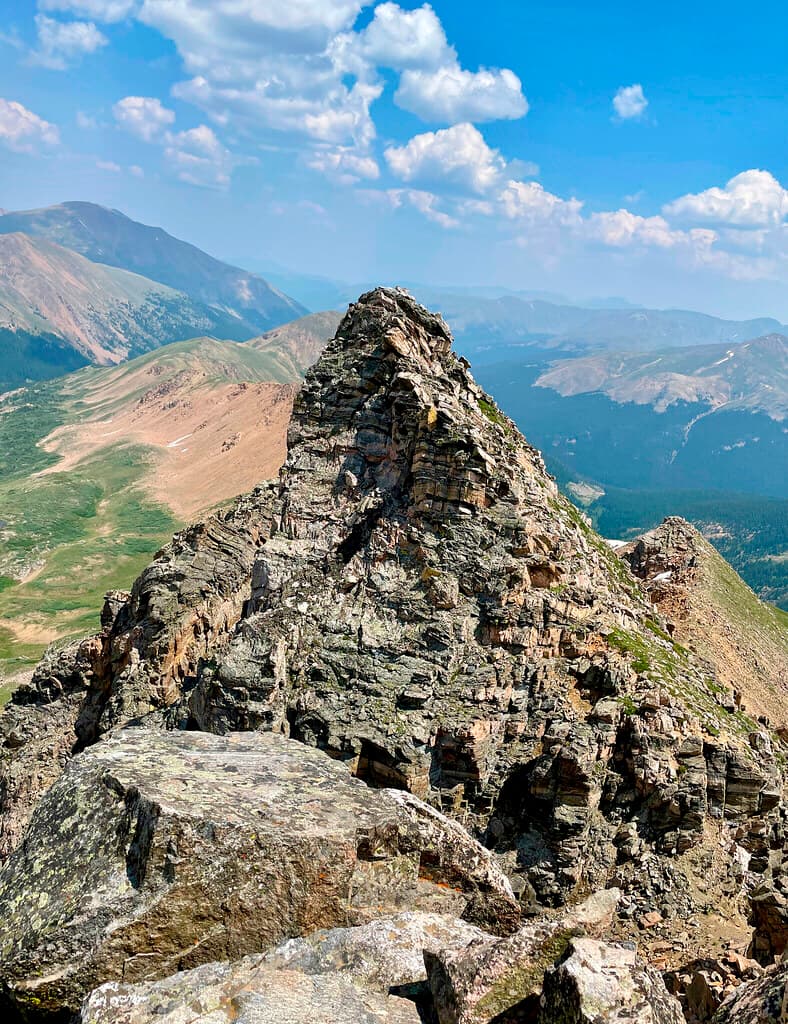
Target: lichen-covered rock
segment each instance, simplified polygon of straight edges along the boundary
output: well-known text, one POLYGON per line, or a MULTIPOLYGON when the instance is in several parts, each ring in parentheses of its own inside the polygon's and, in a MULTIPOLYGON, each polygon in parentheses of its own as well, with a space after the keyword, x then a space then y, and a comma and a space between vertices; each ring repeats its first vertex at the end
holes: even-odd
POLYGON ((486 916, 511 914, 511 889, 490 855, 459 826, 407 793, 370 790, 324 754, 269 734, 234 734, 223 737, 132 728, 120 731, 74 759, 36 808, 24 841, 0 872, 0 1000, 9 1012, 47 1014, 76 1009, 92 987, 109 980, 143 981, 212 960, 230 960, 317 929, 364 922, 384 912, 423 907, 458 915, 486 906, 486 916))
POLYGON ((160 981, 132 986, 109 982, 91 994, 82 1009, 81 1024, 296 1024, 419 1024, 420 1018, 415 1004, 402 998, 371 991, 355 984, 348 976, 338 974, 310 975, 268 967, 255 957, 232 964, 207 964, 160 981))
POLYGON ((783 1024, 788 1018, 788 965, 781 965, 766 972, 763 977, 755 981, 745 983, 723 1003, 713 1018, 714 1024, 783 1024))
POLYGON ((686 1024, 679 1002, 668 993, 659 973, 645 964, 638 956, 634 948, 620 945, 609 945, 587 936, 571 940, 564 960, 545 974, 538 1024, 686 1024))
POLYGON ((573 937, 589 932, 598 934, 610 926, 621 894, 616 890, 602 890, 558 917, 528 924, 511 936, 501 939, 482 937, 459 949, 425 950, 425 961, 439 1024, 487 1024, 491 1020, 508 1019, 505 1014, 538 1006, 545 971, 563 955, 573 937))

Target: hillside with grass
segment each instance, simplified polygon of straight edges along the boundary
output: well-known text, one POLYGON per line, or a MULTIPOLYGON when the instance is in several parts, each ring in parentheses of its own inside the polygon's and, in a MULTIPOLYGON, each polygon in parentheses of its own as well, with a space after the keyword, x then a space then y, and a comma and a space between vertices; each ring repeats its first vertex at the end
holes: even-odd
POLYGON ((88 632, 95 627, 95 611, 107 590, 127 586, 174 530, 276 473, 284 457, 286 428, 300 376, 290 353, 272 344, 257 348, 207 337, 168 346, 116 367, 84 369, 56 381, 44 382, 7 393, 0 400, 0 690, 9 691, 10 679, 34 665, 47 643, 88 632))

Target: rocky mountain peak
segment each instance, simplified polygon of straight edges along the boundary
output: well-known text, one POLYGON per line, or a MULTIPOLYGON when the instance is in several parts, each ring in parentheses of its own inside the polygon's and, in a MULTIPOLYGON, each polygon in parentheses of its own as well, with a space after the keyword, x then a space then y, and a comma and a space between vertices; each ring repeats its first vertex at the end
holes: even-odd
MULTIPOLYGON (((193 745, 227 752, 215 738, 241 733, 275 733, 292 741, 278 771, 294 773, 302 748, 305 770, 327 758, 371 790, 403 790, 374 801, 379 829, 357 840, 352 814, 343 819, 373 893, 405 858, 414 893, 431 881, 456 889, 456 871, 418 822, 440 823, 441 837, 464 826, 486 850, 466 844, 467 855, 497 874, 467 880, 466 917, 504 933, 520 915, 575 901, 581 894, 611 887, 622 890, 616 937, 627 941, 652 927, 671 951, 673 934, 690 918, 698 922, 673 965, 722 949, 714 914, 725 914, 745 943, 749 938, 742 893, 743 862, 763 876, 770 863, 764 835, 784 827, 778 737, 729 698, 710 665, 673 637, 670 619, 654 606, 631 571, 560 493, 541 459, 453 353, 446 323, 399 290, 377 289, 352 306, 295 400, 286 460, 277 482, 261 486, 230 509, 176 536, 137 580, 130 593, 109 596, 98 635, 48 655, 0 718, 0 855, 12 854, 4 876, 8 901, 17 899, 16 867, 28 856, 21 838, 34 836, 45 847, 47 821, 71 821, 70 778, 102 793, 101 759, 114 743, 120 753, 138 743, 140 765, 155 764, 148 802, 191 760, 189 735, 208 732, 193 745), (156 750, 162 725, 178 733, 165 762, 156 750), (137 724, 134 745, 117 729, 137 724)), ((679 520, 670 520, 655 543, 643 540, 644 561, 679 550, 691 553, 701 541, 679 520)), ((162 879, 177 878, 187 836, 207 834, 199 821, 184 826, 174 847, 158 839, 162 879)), ((754 938, 762 959, 783 951, 788 931, 762 926, 754 938)), ((476 967, 440 961, 435 971, 458 986, 476 967)), ((25 902, 15 902, 19 949, 30 946, 25 902)), ((136 866, 150 817, 147 803, 129 855, 136 866)), ((321 805, 309 797, 297 812, 323 820, 321 805)), ((490 962, 509 963, 511 948, 494 947, 490 962)), ((105 834, 118 835, 113 802, 105 834)), ((309 859, 295 838, 300 873, 309 859)), ((18 959, 17 978, 27 979, 27 960, 18 959)), ((90 982, 118 975, 91 969, 90 982)), ((218 819, 217 802, 206 801, 206 813, 218 819)), ((31 893, 42 888, 28 872, 31 893)))
POLYGON ((281 484, 290 508, 320 492, 321 473, 315 473, 316 461, 338 472, 331 486, 330 503, 345 512, 350 502, 380 509, 385 501, 409 508, 408 516, 466 516, 504 501, 516 505, 534 485, 536 476, 544 493, 558 494, 538 453, 525 443, 514 426, 472 379, 467 362, 454 356, 450 331, 440 316, 428 312, 405 291, 381 288, 365 295, 350 308, 320 360, 308 374, 296 401, 288 437, 289 454, 281 475, 281 484))

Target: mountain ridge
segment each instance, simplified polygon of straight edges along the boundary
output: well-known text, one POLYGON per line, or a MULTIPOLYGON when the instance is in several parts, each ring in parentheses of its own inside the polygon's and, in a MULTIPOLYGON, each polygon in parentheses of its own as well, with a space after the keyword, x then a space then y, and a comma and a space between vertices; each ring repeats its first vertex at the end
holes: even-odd
POLYGON ((237 318, 240 331, 248 337, 306 312, 304 308, 267 283, 263 278, 223 263, 194 246, 173 237, 161 228, 140 224, 119 211, 85 202, 66 202, 52 207, 8 213, 0 216, 0 233, 21 232, 46 239, 78 252, 95 262, 112 265, 137 273, 188 294, 237 318))
MULTIPOLYGON (((578 1006, 598 1006, 599 976, 612 1014, 644 1024, 680 1024, 681 1010, 659 973, 688 1007, 703 982, 702 958, 717 964, 748 945, 758 963, 732 963, 730 977, 754 976, 788 948, 788 912, 782 892, 787 733, 783 723, 754 718, 699 653, 674 639, 674 623, 547 474, 541 455, 473 379, 444 322, 401 290, 376 289, 352 305, 295 398, 286 459, 278 477, 171 539, 127 591, 107 594, 95 635, 50 651, 0 715, 0 907, 5 922, 0 1007, 32 1024, 99 1006, 122 981, 122 1006, 162 1007, 192 1015, 203 972, 151 989, 150 982, 224 958, 223 974, 244 970, 238 960, 284 939, 323 944, 347 966, 360 927, 376 923, 380 957, 403 933, 389 909, 440 909, 484 930, 472 943, 428 952, 418 933, 412 940, 417 966, 404 977, 391 966, 367 968, 367 984, 406 1000, 381 1008, 380 1024, 431 1019, 489 1024, 519 1017, 549 1024, 566 1021, 567 992, 578 1006)), ((763 681, 751 678, 745 695, 758 699, 763 681)), ((266 972, 248 988, 274 981, 266 972)))
POLYGON ((780 333, 770 333, 733 346, 695 346, 675 351, 656 350, 643 354, 609 353, 558 362, 536 379, 536 386, 551 388, 566 397, 595 392, 606 395, 618 404, 628 402, 651 405, 657 412, 664 412, 670 405, 682 402, 708 404, 714 411, 735 410, 762 412, 779 421, 788 416, 788 336, 780 333))

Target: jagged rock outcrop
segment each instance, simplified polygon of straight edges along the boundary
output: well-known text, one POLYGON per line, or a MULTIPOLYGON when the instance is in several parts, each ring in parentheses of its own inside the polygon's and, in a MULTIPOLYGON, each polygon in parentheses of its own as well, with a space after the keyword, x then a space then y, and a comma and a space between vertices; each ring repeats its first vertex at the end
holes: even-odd
MULTIPOLYGON (((345 760, 370 784, 402 787, 462 817, 506 858, 525 897, 560 903, 578 887, 604 885, 631 847, 619 842, 622 825, 632 825, 639 840, 670 855, 702 842, 705 818, 745 819, 777 801, 778 775, 767 741, 749 741, 758 728, 716 702, 713 682, 659 624, 628 571, 555 487, 538 455, 475 383, 464 362, 453 355, 447 326, 400 291, 378 289, 353 305, 296 399, 285 466, 277 486, 259 490, 228 514, 183 534, 149 567, 103 633, 76 649, 90 662, 78 710, 75 748, 84 747, 112 726, 153 713, 208 731, 279 730, 345 760)), ((30 800, 16 795, 13 778, 0 799, 14 838, 29 812, 30 800)), ((61 756, 37 768, 50 782, 68 744, 61 740, 61 756)), ((61 672, 41 700, 67 689, 61 672)), ((18 716, 23 694, 16 698, 6 721, 18 716)), ((23 748, 11 760, 22 773, 23 748)), ((38 672, 31 693, 43 689, 38 672)))
POLYGON ((543 995, 537 1024, 650 1024, 686 1024, 678 1001, 668 993, 660 974, 643 962, 632 947, 606 944, 592 938, 582 937, 572 941, 562 962, 545 973, 543 995))
POLYGON ((656 528, 618 548, 617 553, 626 560, 647 591, 650 598, 668 621, 673 637, 705 659, 714 675, 719 703, 732 713, 740 709, 771 724, 777 730, 788 726, 785 709, 788 698, 788 632, 784 615, 773 607, 761 601, 695 527, 679 517, 668 517, 656 528))
POLYGON ((715 1024, 783 1024, 788 1017, 788 965, 782 965, 771 969, 761 978, 742 986, 724 1002, 713 1018, 715 1024))
MULTIPOLYGON (((431 908, 464 913, 488 931, 515 928, 518 914, 490 856, 473 847, 458 821, 491 849, 512 879, 522 909, 531 913, 613 885, 624 891, 613 938, 629 941, 642 930, 645 954, 662 927, 691 920, 706 943, 722 903, 743 931, 748 895, 775 865, 783 785, 781 737, 727 698, 711 663, 671 635, 671 618, 654 608, 649 570, 642 574, 649 593, 557 489, 540 457, 469 375, 467 363, 453 355, 448 327, 400 290, 377 289, 352 306, 295 401, 287 458, 277 483, 261 487, 229 511, 177 536, 142 575, 128 597, 113 595, 104 612, 100 634, 47 659, 0 718, 0 856, 16 849, 6 868, 18 879, 16 920, 44 935, 51 910, 31 908, 32 893, 43 890, 28 850, 41 847, 40 871, 49 871, 39 825, 84 773, 88 807, 105 784, 88 770, 119 743, 164 744, 170 728, 185 750, 214 742, 239 743, 238 732, 280 733, 298 742, 304 760, 330 755, 368 785, 392 812, 456 836, 459 880, 485 867, 487 892, 476 874, 470 898, 427 884, 434 858, 394 845, 383 859, 383 913, 397 878, 410 886, 398 909, 431 908), (394 851, 406 874, 386 871, 394 851), (103 740, 106 733, 130 723, 141 726, 103 740), (27 829, 33 805, 53 782, 27 829), (455 818, 456 835, 438 809, 455 818)), ((224 947, 222 938, 200 939, 199 957, 235 957, 282 937, 258 928, 255 946, 224 947)), ((5 971, 17 1002, 20 984, 39 963, 19 946, 5 971)), ((163 879, 169 865, 164 810, 149 831, 162 865, 142 886, 163 879)), ((66 961, 68 929, 79 921, 71 921, 50 941, 53 962, 66 961)), ((82 980, 66 991, 68 1006, 100 975, 88 965, 82 980)), ((173 970, 184 960, 175 934, 170 958, 160 957, 155 971, 173 970)), ((128 877, 105 856, 97 885, 128 877)), ((349 921, 295 920, 290 935, 349 921)), ((108 939, 75 960, 77 970, 112 947, 108 939)), ((380 874, 359 857, 365 886, 375 887, 380 874)), ((100 799, 90 835, 112 816, 100 799)), ((442 881, 452 882, 447 860, 438 857, 442 881)), ((303 811, 309 821, 324 812, 319 802, 303 811)), ((681 967, 681 943, 669 966, 681 967)), ((249 744, 283 741, 250 736, 249 744)))
POLYGON ((22 844, 0 872, 0 1008, 11 1014, 75 1012, 93 986, 111 980, 146 980, 212 960, 233 959, 318 928, 359 923, 401 908, 424 908, 491 919, 510 913, 514 903, 508 882, 489 853, 456 824, 408 793, 370 790, 322 753, 272 735, 234 734, 226 737, 132 728, 121 731, 75 758, 38 805, 22 844))
POLYGON ((602 934, 611 926, 620 894, 617 890, 602 890, 560 917, 528 924, 508 938, 480 937, 464 947, 443 949, 436 952, 426 949, 424 953, 438 1024, 485 1024, 493 1020, 529 1020, 529 1013, 535 1015, 539 1004, 545 972, 565 953, 573 937, 585 934, 602 934))

